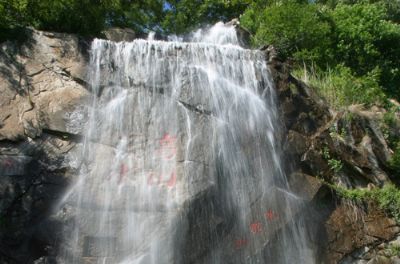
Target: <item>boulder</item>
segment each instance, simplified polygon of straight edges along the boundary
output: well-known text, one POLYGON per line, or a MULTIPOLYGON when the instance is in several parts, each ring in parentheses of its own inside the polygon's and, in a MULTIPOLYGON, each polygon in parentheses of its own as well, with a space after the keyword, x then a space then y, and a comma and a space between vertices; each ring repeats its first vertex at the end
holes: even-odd
POLYGON ((132 40, 136 39, 136 34, 134 30, 127 28, 110 28, 108 29, 103 31, 102 33, 105 37, 106 39, 117 42, 123 42, 121 41, 129 42, 134 41, 132 40))
MULTIPOLYGON (((0 263, 32 263, 38 258, 51 254, 54 247, 54 242, 59 234, 59 222, 48 218, 52 208, 62 196, 66 188, 73 180, 74 171, 79 164, 70 159, 69 153, 75 149, 78 144, 80 134, 84 128, 87 117, 86 101, 89 95, 86 76, 87 52, 87 43, 75 35, 37 31, 32 29, 26 29, 27 39, 23 44, 7 41, 0 44, 0 195, 0 263)), ((37 263, 56 263, 44 258, 37 263)))
POLYGON ((367 210, 361 210, 358 206, 350 204, 341 204, 333 211, 326 223, 326 227, 328 238, 329 263, 337 263, 345 256, 352 253, 357 249, 370 245, 373 245, 380 241, 385 241, 393 239, 400 230, 393 219, 387 217, 385 213, 375 205, 370 203, 367 208, 367 210))
POLYGON ((236 31, 237 36, 240 46, 244 47, 245 48, 250 48, 251 46, 251 36, 250 32, 241 26, 239 20, 235 18, 225 24, 228 26, 234 26, 236 31))
POLYGON ((33 30, 28 30, 29 40, 25 43, 19 46, 11 42, 0 43, 0 92, 2 96, 0 100, 1 109, 0 118, 0 140, 20 140, 29 137, 34 138, 41 135, 43 129, 75 134, 79 134, 83 128, 86 111, 84 102, 88 96, 88 92, 85 86, 86 82, 86 66, 87 58, 79 38, 72 35, 42 32, 33 30))

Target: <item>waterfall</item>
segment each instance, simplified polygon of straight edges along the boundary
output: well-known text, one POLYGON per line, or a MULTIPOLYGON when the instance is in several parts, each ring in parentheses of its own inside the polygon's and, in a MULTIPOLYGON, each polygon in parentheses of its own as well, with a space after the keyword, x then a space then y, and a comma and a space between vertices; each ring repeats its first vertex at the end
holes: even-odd
POLYGON ((60 248, 59 263, 122 263, 126 264, 207 263, 315 263, 313 251, 309 244, 304 223, 297 216, 303 205, 302 200, 290 192, 281 162, 279 118, 273 82, 263 52, 244 49, 239 46, 234 27, 218 23, 212 28, 195 32, 186 41, 158 41, 152 39, 117 43, 97 39, 92 42, 89 74, 93 96, 85 138, 80 155, 81 163, 79 176, 61 204, 72 216, 67 222, 60 248))

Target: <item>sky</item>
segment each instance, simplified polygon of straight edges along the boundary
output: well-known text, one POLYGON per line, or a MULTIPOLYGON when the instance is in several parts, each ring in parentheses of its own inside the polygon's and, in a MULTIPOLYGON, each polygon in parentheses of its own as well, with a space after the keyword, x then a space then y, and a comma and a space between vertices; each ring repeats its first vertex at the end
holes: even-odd
POLYGON ((167 2, 165 2, 164 5, 164 10, 170 10, 171 9, 171 5, 167 2))

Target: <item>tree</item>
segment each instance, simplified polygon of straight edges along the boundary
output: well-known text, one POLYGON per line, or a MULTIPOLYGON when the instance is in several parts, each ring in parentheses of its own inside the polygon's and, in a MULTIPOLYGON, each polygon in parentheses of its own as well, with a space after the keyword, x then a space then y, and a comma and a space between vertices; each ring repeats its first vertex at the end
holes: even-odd
POLYGON ((379 3, 373 4, 358 3, 351 5, 338 4, 332 12, 332 16, 335 26, 335 30, 337 38, 335 52, 335 56, 339 62, 343 62, 346 66, 351 68, 356 74, 360 76, 368 73, 377 67, 381 69, 381 85, 392 95, 400 96, 397 86, 400 80, 400 49, 399 45, 400 41, 400 26, 388 20, 387 19, 387 10, 383 4, 379 3))
POLYGON ((255 34, 253 41, 255 45, 271 44, 275 46, 284 57, 294 57, 299 60, 316 61, 327 61, 332 40, 331 41, 332 30, 331 25, 325 14, 314 4, 299 3, 298 1, 284 1, 267 6, 263 11, 252 8, 248 9, 241 18, 241 24, 255 34))
POLYGON ((10 1, 4 0, 0 0, 0 28, 3 29, 8 27, 12 27, 26 25, 28 21, 27 20, 27 12, 28 0, 14 0, 10 1))
POLYGON ((212 24, 218 21, 227 21, 240 15, 252 1, 250 0, 234 0, 230 1, 222 0, 206 0, 202 1, 196 0, 173 0, 167 1, 169 7, 167 11, 166 17, 162 24, 163 27, 167 33, 182 34, 206 24, 212 24))
POLYGON ((86 35, 96 35, 105 28, 112 26, 130 27, 138 31, 147 31, 156 27, 163 18, 164 7, 164 0, 0 0, 0 28, 4 29, 25 26, 33 26, 39 29, 75 33, 86 35))

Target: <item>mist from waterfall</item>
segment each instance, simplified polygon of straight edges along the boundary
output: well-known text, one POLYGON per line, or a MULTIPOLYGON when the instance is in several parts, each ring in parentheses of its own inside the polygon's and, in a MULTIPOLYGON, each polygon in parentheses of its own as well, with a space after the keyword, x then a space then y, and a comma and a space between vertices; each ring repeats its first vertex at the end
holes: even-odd
POLYGON ((71 213, 60 248, 59 261, 63 263, 117 263, 126 264, 203 263, 316 263, 303 221, 297 216, 304 205, 301 199, 289 191, 281 160, 280 141, 280 123, 273 83, 263 52, 240 48, 234 27, 219 23, 209 29, 194 32, 188 42, 176 41, 138 40, 118 43, 97 39, 92 42, 89 75, 93 95, 87 130, 81 152, 76 158, 81 160, 79 177, 63 199, 62 209, 71 213))

